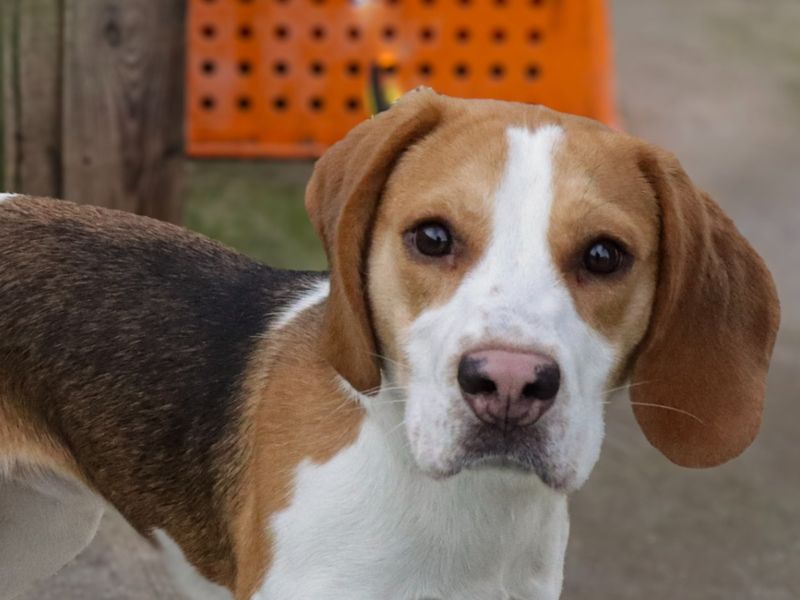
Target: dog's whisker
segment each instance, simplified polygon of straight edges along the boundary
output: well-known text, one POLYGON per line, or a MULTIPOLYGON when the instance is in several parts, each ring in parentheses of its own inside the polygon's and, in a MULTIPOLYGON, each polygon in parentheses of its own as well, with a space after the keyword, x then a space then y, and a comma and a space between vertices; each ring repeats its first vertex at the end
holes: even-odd
POLYGON ((387 436, 390 436, 400 429, 401 427, 405 425, 405 420, 403 419, 394 427, 387 432, 387 436))
POLYGON ((384 386, 382 385, 359 392, 363 395, 372 395, 381 392, 404 390, 409 389, 405 386, 384 386))
POLYGON ((682 414, 691 418, 703 425, 705 425, 705 422, 697 416, 690 412, 679 408, 667 405, 663 405, 652 403, 631 401, 631 405, 656 408, 668 410, 682 414))
MULTIPOLYGON (((392 402, 398 400, 397 396, 391 396, 388 398, 384 398, 380 395, 376 395, 378 396, 373 396, 372 400, 379 402, 392 402)), ((396 388, 393 390, 384 390, 387 391, 404 391, 406 388, 396 388)), ((405 398, 402 399, 405 401, 405 398)))
POLYGON ((626 384, 604 390, 603 395, 607 395, 615 392, 634 388, 643 385, 655 382, 657 380, 643 380, 645 381, 640 381, 626 384))
POLYGON ((405 369, 407 367, 402 363, 400 362, 385 356, 378 353, 371 352, 370 355, 374 357, 378 358, 394 365, 401 368, 405 369))
POLYGON ((356 403, 352 398, 346 398, 345 400, 337 405, 330 411, 329 416, 334 415, 345 408, 356 403))
POLYGON ((360 393, 364 395, 370 395, 376 393, 381 390, 381 386, 375 386, 377 387, 370 388, 366 390, 361 391, 360 393))

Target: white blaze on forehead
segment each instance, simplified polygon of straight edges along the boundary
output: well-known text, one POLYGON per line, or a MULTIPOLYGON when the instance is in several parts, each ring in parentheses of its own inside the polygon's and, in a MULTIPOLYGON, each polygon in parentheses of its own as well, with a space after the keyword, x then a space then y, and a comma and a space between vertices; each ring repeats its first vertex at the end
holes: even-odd
POLYGON ((553 155, 556 146, 563 136, 562 129, 551 124, 533 132, 522 128, 511 128, 507 129, 508 157, 504 176, 495 195, 494 228, 492 240, 483 270, 488 266, 494 278, 500 277, 503 281, 521 284, 525 288, 536 288, 538 298, 547 298, 550 285, 555 283, 556 274, 552 265, 547 236, 553 199, 553 155))
POLYGON ((9 193, 0 193, 0 203, 4 202, 9 201, 15 198, 19 194, 9 193))

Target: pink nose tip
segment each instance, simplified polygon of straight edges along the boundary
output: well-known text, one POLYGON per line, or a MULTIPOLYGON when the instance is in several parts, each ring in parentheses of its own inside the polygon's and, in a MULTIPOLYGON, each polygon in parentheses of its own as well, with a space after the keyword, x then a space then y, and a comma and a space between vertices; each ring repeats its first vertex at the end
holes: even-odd
POLYGON ((480 421, 499 427, 505 431, 534 423, 551 407, 560 385, 560 369, 554 360, 539 353, 501 350, 483 350, 465 354, 460 360, 457 378, 464 398, 480 421))

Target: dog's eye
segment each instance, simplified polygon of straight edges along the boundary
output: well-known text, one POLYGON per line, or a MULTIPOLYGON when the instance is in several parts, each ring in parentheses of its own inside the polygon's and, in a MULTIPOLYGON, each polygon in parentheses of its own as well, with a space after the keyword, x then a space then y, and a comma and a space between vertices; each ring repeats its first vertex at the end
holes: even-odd
POLYGON ((619 270, 623 263, 624 256, 624 252, 620 246, 615 242, 605 239, 601 239, 593 242, 588 246, 583 256, 583 266, 588 272, 599 275, 609 275, 619 270))
POLYGON ((413 240, 413 244, 420 253, 427 256, 438 257, 449 255, 452 251, 452 247, 453 243, 451 234, 445 226, 437 222, 426 222, 419 225, 412 230, 413 240))

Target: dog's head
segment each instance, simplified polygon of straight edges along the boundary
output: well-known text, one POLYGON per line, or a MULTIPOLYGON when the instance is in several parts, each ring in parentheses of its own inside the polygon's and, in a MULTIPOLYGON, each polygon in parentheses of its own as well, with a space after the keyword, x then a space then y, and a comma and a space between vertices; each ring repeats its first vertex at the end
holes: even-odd
POLYGON ((554 489, 573 490, 585 480, 598 457, 603 433, 603 406, 609 390, 629 382, 636 416, 649 441, 677 464, 695 467, 712 466, 733 458, 751 443, 760 425, 768 364, 778 324, 778 305, 772 278, 761 260, 711 198, 695 188, 672 155, 591 121, 528 105, 451 99, 424 90, 409 93, 390 110, 358 126, 319 160, 308 189, 306 205, 331 262, 331 289, 322 337, 323 351, 341 376, 359 391, 370 394, 381 384, 398 399, 373 406, 401 406, 409 446, 419 468, 436 477, 486 465, 511 466, 536 473, 554 489))

